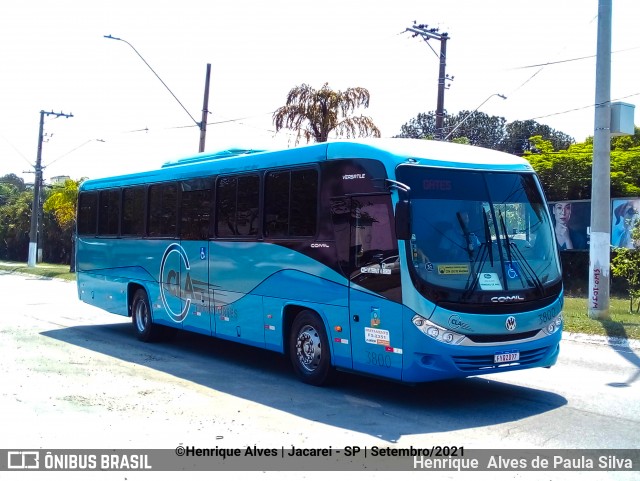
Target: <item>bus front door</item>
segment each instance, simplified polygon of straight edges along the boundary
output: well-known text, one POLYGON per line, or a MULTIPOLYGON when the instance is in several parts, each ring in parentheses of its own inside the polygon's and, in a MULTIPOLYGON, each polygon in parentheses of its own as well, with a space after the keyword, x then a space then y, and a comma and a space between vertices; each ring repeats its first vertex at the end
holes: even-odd
POLYGON ((402 310, 398 250, 393 220, 393 213, 390 194, 351 197, 350 246, 350 280, 349 299, 353 369, 386 378, 400 379, 402 371, 402 310))
POLYGON ((210 312, 211 308, 208 284, 209 280, 209 256, 207 240, 183 240, 181 244, 187 260, 181 267, 181 287, 183 307, 185 314, 183 329, 209 335, 212 335, 211 317, 210 312))

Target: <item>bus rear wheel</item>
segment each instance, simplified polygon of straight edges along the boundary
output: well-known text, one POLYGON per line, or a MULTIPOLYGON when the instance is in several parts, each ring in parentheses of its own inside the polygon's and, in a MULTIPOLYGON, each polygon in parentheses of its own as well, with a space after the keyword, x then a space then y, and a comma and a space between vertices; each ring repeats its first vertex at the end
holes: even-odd
POLYGON ((138 289, 134 295, 131 308, 132 316, 132 320, 138 339, 145 342, 153 341, 157 336, 156 332, 158 326, 153 325, 151 314, 151 310, 147 294, 144 289, 138 289))
POLYGON ((329 345, 323 322, 317 314, 308 310, 299 313, 293 321, 289 343, 289 354, 294 370, 303 382, 318 386, 328 383, 332 376, 333 372, 329 345))

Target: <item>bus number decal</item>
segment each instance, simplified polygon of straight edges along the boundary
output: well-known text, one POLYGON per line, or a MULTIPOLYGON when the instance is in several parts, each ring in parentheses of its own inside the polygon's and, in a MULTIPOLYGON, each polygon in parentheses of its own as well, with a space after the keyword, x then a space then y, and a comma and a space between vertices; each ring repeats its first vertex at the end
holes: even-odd
POLYGON ((391 366, 391 358, 389 354, 378 353, 370 351, 366 351, 367 355, 367 364, 381 367, 390 368, 391 366))
POLYGON ((539 314, 539 318, 540 324, 545 324, 549 322, 556 317, 557 313, 558 313, 557 306, 555 306, 550 309, 548 309, 545 311, 539 314))

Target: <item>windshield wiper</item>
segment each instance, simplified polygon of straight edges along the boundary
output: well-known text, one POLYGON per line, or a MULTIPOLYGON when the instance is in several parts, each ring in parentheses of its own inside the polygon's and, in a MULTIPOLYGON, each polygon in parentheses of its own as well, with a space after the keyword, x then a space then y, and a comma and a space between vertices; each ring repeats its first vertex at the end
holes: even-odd
POLYGON ((462 230, 466 245, 466 250, 468 254, 470 262, 473 262, 473 246, 471 242, 471 238, 470 233, 465 224, 463 220, 460 212, 456 212, 456 216, 462 230))
POLYGON ((502 214, 501 210, 499 210, 499 216, 502 229, 502 230, 504 234, 504 239, 505 249, 506 249, 509 262, 512 263, 512 260, 511 245, 503 215, 502 214))
MULTIPOLYGON (((519 249, 516 244, 511 242, 502 213, 500 211, 499 215, 502 229, 505 237, 504 242, 510 266, 513 270, 512 248, 513 248, 518 262, 524 266, 524 271, 527 275, 527 283, 531 286, 536 288, 542 296, 544 293, 544 288, 539 278, 533 269, 519 249)), ((521 278, 521 282, 524 288, 524 282, 521 278)))
POLYGON ((493 267, 494 263, 493 261, 492 240, 486 211, 485 211, 483 207, 483 214, 485 234, 485 242, 491 265, 493 267))
POLYGON ((488 257, 492 268, 494 266, 493 249, 493 244, 488 219, 486 211, 483 208, 483 216, 485 236, 485 242, 481 243, 480 246, 477 257, 476 256, 477 262, 471 265, 470 280, 462 295, 462 299, 468 299, 476 289, 479 283, 480 275, 488 257))
POLYGON ((538 276, 535 271, 526 259, 518 247, 514 242, 512 245, 514 249, 516 260, 524 266, 524 270, 527 275, 527 282, 531 287, 531 283, 537 289, 540 295, 544 295, 545 291, 544 287, 538 276))

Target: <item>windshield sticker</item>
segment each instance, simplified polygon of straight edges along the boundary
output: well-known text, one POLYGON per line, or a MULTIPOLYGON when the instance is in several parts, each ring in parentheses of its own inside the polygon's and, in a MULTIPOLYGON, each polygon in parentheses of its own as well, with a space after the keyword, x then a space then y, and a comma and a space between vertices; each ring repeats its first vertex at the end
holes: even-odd
POLYGON ((385 267, 361 267, 360 271, 361 273, 378 274, 387 275, 391 275, 391 269, 389 269, 385 267))
POLYGON ((519 268, 516 262, 509 262, 511 263, 506 263, 506 268, 507 276, 511 279, 519 279, 520 277, 519 268))
POLYGON ((479 285, 481 290, 502 290, 502 286, 499 278, 497 273, 479 273, 479 285))
POLYGON ((438 267, 438 274, 443 275, 469 275, 469 265, 465 264, 439 264, 438 267))
POLYGON ((390 346, 390 332, 387 330, 365 327, 365 342, 367 343, 388 346, 390 346))
POLYGON ((380 315, 380 309, 378 308, 372 307, 371 310, 371 316, 370 323, 371 327, 377 328, 379 327, 381 322, 380 315))

